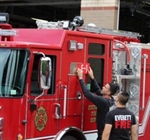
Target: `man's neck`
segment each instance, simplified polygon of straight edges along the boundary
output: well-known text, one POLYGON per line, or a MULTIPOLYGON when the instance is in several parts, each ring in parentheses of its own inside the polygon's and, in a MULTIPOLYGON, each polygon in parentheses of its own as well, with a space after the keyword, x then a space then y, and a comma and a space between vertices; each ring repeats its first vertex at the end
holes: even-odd
POLYGON ((118 102, 116 106, 120 108, 125 108, 127 106, 120 104, 118 102))
POLYGON ((103 95, 103 97, 107 99, 111 99, 111 96, 107 95, 103 95))

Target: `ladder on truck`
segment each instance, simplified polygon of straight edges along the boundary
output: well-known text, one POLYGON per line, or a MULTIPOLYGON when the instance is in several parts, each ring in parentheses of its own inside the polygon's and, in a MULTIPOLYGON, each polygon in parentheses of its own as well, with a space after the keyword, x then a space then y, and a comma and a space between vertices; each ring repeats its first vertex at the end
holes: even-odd
POLYGON ((102 28, 94 26, 81 26, 83 27, 78 27, 79 32, 80 31, 89 32, 101 34, 107 34, 111 35, 109 34, 117 36, 122 36, 132 38, 138 38, 142 36, 139 34, 140 33, 126 31, 120 30, 116 30, 104 28, 102 28))
MULTIPOLYGON (((132 38, 138 38, 142 36, 139 33, 126 31, 121 30, 117 30, 102 28, 98 27, 93 24, 91 24, 95 26, 88 25, 86 26, 76 27, 75 30, 86 32, 96 33, 101 34, 106 34, 118 36, 122 36, 132 38)), ((69 29, 71 30, 71 28, 69 28, 69 27, 70 22, 68 21, 64 21, 50 22, 52 21, 48 22, 50 21, 37 20, 36 22, 38 29, 65 29, 69 30, 69 29)))

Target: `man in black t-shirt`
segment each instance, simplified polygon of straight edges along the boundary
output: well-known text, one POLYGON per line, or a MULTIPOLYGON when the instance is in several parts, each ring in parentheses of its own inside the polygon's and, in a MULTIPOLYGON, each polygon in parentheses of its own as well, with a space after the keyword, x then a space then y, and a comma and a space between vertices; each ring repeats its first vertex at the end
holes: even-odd
POLYGON ((83 74, 82 70, 78 68, 77 70, 77 74, 84 96, 89 100, 95 105, 96 105, 97 109, 96 122, 97 123, 98 135, 97 140, 101 140, 102 134, 104 128, 105 120, 106 113, 108 112, 110 107, 114 105, 114 98, 111 96, 114 95, 119 89, 119 85, 116 83, 109 83, 104 86, 103 85, 102 91, 100 88, 97 82, 94 78, 93 72, 91 68, 88 71, 88 75, 90 76, 91 82, 92 92, 88 89, 83 79, 83 74), (98 94, 95 94, 96 93, 98 94))
POLYGON ((137 140, 137 132, 136 119, 134 114, 125 107, 125 106, 129 99, 129 95, 128 93, 124 91, 119 93, 116 98, 116 104, 117 108, 107 113, 105 120, 105 126, 104 131, 102 136, 102 140, 137 140))

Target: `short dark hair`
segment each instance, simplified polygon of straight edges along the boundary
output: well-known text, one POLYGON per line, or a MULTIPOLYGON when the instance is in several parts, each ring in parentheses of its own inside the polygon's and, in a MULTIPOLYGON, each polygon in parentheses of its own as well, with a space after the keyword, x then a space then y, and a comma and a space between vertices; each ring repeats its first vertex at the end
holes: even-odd
POLYGON ((124 105, 128 102, 129 98, 129 93, 125 91, 121 91, 118 95, 119 102, 123 105, 124 105))
POLYGON ((109 83, 111 95, 115 95, 114 94, 119 92, 120 88, 118 83, 109 83))

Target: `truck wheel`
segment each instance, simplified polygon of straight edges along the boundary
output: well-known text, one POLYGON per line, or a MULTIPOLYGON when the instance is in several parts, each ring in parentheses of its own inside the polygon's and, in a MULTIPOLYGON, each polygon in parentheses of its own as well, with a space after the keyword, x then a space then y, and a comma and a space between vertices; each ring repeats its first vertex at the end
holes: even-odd
POLYGON ((77 140, 77 139, 71 136, 67 135, 65 136, 60 140, 77 140))

